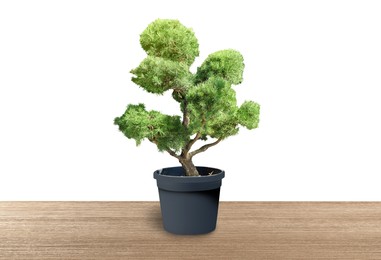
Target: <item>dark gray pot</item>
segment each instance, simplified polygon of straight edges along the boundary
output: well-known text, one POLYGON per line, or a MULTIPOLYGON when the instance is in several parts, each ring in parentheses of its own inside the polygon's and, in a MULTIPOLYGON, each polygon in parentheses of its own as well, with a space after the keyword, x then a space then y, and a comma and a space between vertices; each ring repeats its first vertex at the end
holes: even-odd
POLYGON ((161 210, 164 229, 169 232, 182 235, 201 234, 208 233, 215 230, 216 226, 219 201, 220 187, 225 174, 223 170, 206 167, 197 167, 201 176, 185 176, 184 171, 182 167, 172 167, 154 171, 154 177, 157 181, 159 193, 161 210), (209 175, 212 171, 213 175, 209 175))

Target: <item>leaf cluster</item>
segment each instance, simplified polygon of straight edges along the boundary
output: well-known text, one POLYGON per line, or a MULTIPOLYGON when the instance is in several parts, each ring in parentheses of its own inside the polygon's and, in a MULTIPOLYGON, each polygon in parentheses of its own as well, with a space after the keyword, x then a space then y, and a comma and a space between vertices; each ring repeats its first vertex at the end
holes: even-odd
POLYGON ((139 66, 131 71, 132 75, 133 74, 137 76, 132 78, 132 81, 147 91, 151 93, 162 94, 167 90, 172 89, 184 92, 192 83, 192 75, 189 71, 189 68, 183 63, 174 62, 174 61, 166 59, 159 57, 149 56, 145 58, 139 66))
POLYGON ((238 123, 236 115, 237 108, 235 91, 231 88, 231 84, 222 78, 216 77, 212 77, 206 81, 191 88, 188 92, 186 97, 188 101, 188 106, 190 118, 190 128, 195 132, 200 132, 204 136, 209 136, 213 138, 225 138, 228 136, 236 134, 238 131, 237 125, 238 123))
POLYGON ((129 139, 134 139, 138 146, 145 138, 155 143, 160 151, 171 149, 178 151, 184 146, 188 136, 186 135, 179 116, 169 116, 153 110, 149 111, 146 110, 144 104, 139 104, 137 105, 129 104, 124 114, 120 117, 115 118, 114 123, 119 126, 119 130, 129 139))
POLYGON ((158 19, 151 23, 143 32, 140 37, 140 41, 142 48, 146 51, 148 55, 153 56, 160 57, 177 62, 185 63, 189 66, 193 63, 195 59, 199 54, 199 45, 194 33, 193 30, 182 25, 178 20, 162 19, 158 19))
POLYGON ((236 50, 229 49, 225 50, 218 51, 209 55, 203 63, 197 70, 195 81, 196 84, 203 82, 213 76, 216 77, 220 77, 231 83, 236 85, 241 83, 243 79, 243 73, 244 67, 243 56, 236 50))

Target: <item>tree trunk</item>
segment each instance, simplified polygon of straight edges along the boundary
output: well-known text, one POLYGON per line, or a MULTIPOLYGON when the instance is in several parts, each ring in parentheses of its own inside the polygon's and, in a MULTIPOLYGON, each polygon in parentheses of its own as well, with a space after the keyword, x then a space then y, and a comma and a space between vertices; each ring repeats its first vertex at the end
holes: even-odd
POLYGON ((197 170, 197 169, 194 164, 193 165, 192 159, 187 156, 189 158, 180 158, 179 161, 183 167, 185 171, 187 177, 188 176, 198 176, 200 175, 197 170))

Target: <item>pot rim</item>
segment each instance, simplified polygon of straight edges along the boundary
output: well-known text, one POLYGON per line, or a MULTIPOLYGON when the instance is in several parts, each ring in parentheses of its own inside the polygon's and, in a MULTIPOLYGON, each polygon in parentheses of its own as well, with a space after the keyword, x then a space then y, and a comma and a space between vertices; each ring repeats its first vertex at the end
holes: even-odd
POLYGON ((174 167, 163 168, 154 172, 153 176, 157 181, 157 186, 162 189, 177 191, 187 191, 206 190, 213 189, 217 188, 221 186, 221 182, 225 175, 225 171, 215 168, 199 166, 195 167, 203 171, 214 170, 218 171, 218 173, 210 175, 198 176, 185 176, 177 175, 177 176, 162 174, 163 171, 172 171, 172 173, 180 174, 182 172, 183 174, 183 168, 180 166, 174 167))
POLYGON ((154 172, 154 177, 155 179, 160 178, 164 178, 183 179, 196 179, 201 178, 206 179, 204 178, 215 179, 220 179, 224 178, 225 174, 225 171, 221 169, 212 167, 204 166, 197 166, 195 167, 199 170, 210 170, 218 172, 210 175, 189 176, 182 175, 178 176, 173 175, 163 174, 163 171, 178 170, 184 169, 180 166, 176 166, 174 167, 167 167, 159 169, 154 172))

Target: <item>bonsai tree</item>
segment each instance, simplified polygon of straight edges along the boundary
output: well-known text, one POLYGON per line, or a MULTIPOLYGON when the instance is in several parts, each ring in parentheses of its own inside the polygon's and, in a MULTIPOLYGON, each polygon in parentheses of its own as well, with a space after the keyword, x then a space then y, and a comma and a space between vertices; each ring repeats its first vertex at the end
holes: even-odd
POLYGON ((123 115, 115 118, 114 123, 119 126, 119 130, 129 139, 134 139, 137 145, 146 139, 155 144, 159 151, 166 152, 177 159, 183 167, 187 176, 199 176, 198 171, 192 161, 193 157, 216 145, 226 138, 238 133, 240 125, 252 130, 258 127, 260 106, 252 101, 246 101, 237 107, 236 92, 231 86, 241 84, 244 66, 243 57, 238 51, 231 49, 223 50, 210 54, 193 75, 188 69, 199 54, 199 44, 192 29, 184 26, 178 20, 158 19, 148 25, 140 36, 140 44, 147 54, 147 56, 138 67, 130 71, 134 75, 132 81, 149 93, 161 95, 167 91, 171 91, 173 99, 178 102, 181 115, 166 115, 154 110, 147 111, 144 104, 129 104, 123 115), (200 140, 206 142, 201 147, 192 150, 193 145, 200 140))

